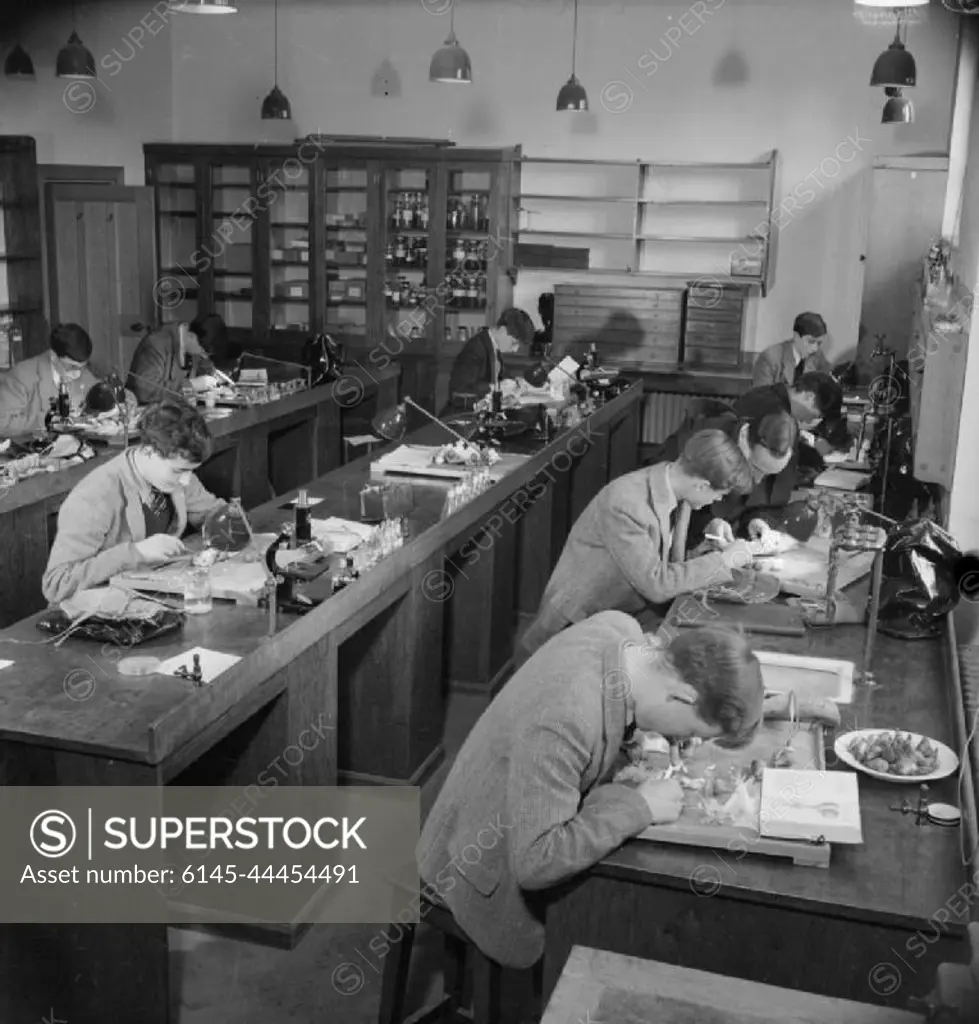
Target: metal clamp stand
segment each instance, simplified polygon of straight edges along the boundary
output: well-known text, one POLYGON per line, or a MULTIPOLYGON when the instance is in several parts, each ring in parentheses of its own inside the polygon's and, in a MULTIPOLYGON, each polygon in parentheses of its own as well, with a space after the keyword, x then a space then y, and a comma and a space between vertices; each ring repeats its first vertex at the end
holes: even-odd
POLYGON ((915 819, 915 823, 916 827, 921 827, 923 820, 927 819, 929 811, 929 804, 927 800, 927 795, 929 788, 926 783, 921 783, 919 791, 918 801, 916 806, 906 799, 900 804, 891 806, 889 810, 906 815, 913 815, 915 819))

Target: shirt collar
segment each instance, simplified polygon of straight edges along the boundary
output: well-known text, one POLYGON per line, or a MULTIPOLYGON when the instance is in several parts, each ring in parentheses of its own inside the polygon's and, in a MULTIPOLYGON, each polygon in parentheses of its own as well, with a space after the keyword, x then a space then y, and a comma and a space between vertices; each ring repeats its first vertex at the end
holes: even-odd
POLYGON ((61 376, 58 368, 57 357, 53 351, 49 351, 49 355, 51 366, 53 380, 56 388, 60 388, 61 376))

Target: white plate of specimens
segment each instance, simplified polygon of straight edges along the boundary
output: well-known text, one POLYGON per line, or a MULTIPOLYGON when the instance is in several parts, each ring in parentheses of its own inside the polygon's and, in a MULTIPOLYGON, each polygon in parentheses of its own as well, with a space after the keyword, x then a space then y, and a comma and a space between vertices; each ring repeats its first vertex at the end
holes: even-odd
POLYGON ((844 762, 857 770, 880 780, 896 783, 920 783, 938 780, 954 774, 959 769, 959 758, 947 745, 917 733, 891 729, 862 729, 839 736, 835 743, 836 754, 844 762))

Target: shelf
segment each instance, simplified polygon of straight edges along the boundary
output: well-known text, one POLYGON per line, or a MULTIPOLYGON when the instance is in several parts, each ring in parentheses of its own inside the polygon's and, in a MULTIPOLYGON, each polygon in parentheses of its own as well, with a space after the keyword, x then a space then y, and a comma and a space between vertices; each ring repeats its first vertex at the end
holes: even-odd
POLYGON ((764 240, 750 237, 706 237, 672 236, 640 235, 637 240, 644 241, 675 243, 700 243, 735 244, 760 243, 764 244, 764 240))
POLYGON ((270 228, 275 229, 304 229, 308 230, 310 226, 309 220, 304 220, 300 221, 270 221, 270 228))
POLYGON ((212 216, 216 218, 246 217, 254 221, 259 217, 257 213, 242 212, 238 210, 230 211, 220 211, 216 210, 212 212, 212 216))
POLYGON ((634 278, 666 280, 681 280, 694 283, 706 281, 745 287, 761 284, 760 277, 741 277, 735 278, 719 271, 710 273, 677 271, 673 272, 639 271, 623 268, 571 268, 540 266, 518 265, 517 270, 524 273, 561 274, 576 274, 588 276, 620 276, 634 278))
POLYGON ((300 297, 272 296, 270 301, 275 305, 296 305, 300 304, 307 305, 310 301, 309 297, 304 298, 300 297))
POLYGON ((517 243, 525 236, 544 237, 571 237, 585 240, 592 239, 602 239, 635 240, 635 235, 623 233, 602 233, 557 231, 531 230, 521 230, 516 231, 517 243))
POLYGON ((197 186, 196 183, 184 182, 160 182, 156 182, 156 187, 183 190, 196 190, 197 186))
POLYGON ((37 251, 36 253, 14 254, 0 254, 0 262, 15 262, 41 259, 41 254, 37 251))
POLYGON ((600 197, 545 194, 522 194, 513 198, 518 202, 525 200, 540 200, 581 202, 590 203, 619 203, 636 204, 637 200, 635 196, 629 198, 619 197, 600 197))
POLYGON ((366 300, 342 300, 338 301, 329 299, 327 301, 327 306, 331 308, 343 307, 345 306, 349 307, 362 308, 367 305, 366 300))
POLYGON ((487 230, 467 229, 453 229, 447 228, 446 233, 447 237, 454 238, 464 238, 477 240, 489 238, 491 233, 487 230))
POLYGON ((282 267, 309 268, 310 264, 310 261, 295 261, 272 259, 269 264, 274 267, 282 267))
POLYGON ((720 207, 754 207, 758 206, 767 207, 768 203, 764 200, 670 200, 638 199, 639 205, 667 206, 671 207, 684 206, 697 207, 701 206, 720 207))
POLYGON ((159 216, 182 218, 195 218, 196 220, 197 215, 196 211, 180 211, 163 210, 159 211, 159 216))
POLYGON ((357 193, 366 194, 368 188, 367 184, 362 186, 328 186, 321 190, 325 193, 335 194, 350 193, 357 193))
POLYGON ((388 227, 388 233, 390 237, 413 237, 426 238, 430 235, 430 230, 398 228, 388 227))

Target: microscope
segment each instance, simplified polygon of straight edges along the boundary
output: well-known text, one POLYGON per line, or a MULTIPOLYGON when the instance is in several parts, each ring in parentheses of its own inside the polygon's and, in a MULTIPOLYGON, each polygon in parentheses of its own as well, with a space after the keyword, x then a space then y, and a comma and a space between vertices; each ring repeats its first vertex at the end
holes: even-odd
POLYGON ((269 576, 265 600, 270 616, 270 633, 274 631, 277 610, 303 615, 322 602, 297 591, 297 586, 316 579, 329 569, 329 558, 319 543, 312 539, 309 502, 306 490, 301 490, 294 504, 294 521, 282 525, 275 539, 266 552, 266 566, 269 576), (279 564, 277 556, 282 549, 297 552, 296 556, 283 565, 279 564))
POLYGON ((71 398, 66 384, 62 380, 59 384, 58 397, 50 399, 50 407, 45 416, 44 423, 46 432, 53 433, 56 425, 64 426, 70 421, 71 413, 71 398))

